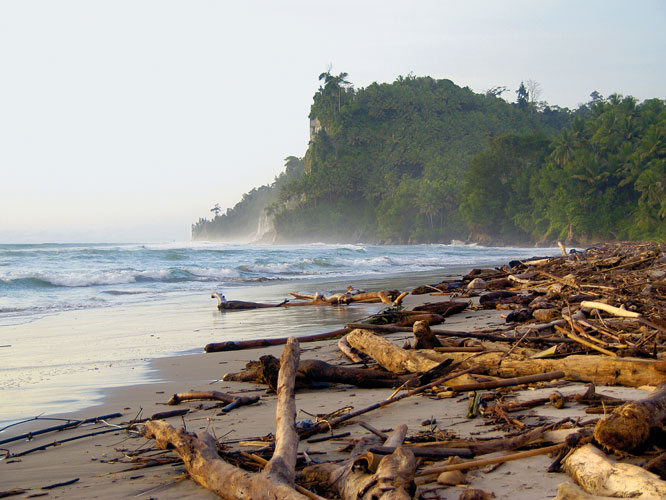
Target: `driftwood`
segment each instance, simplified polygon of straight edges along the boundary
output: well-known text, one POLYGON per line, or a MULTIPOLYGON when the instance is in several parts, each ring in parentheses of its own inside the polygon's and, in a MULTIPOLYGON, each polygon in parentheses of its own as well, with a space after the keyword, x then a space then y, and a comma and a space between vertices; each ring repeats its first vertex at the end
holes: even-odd
POLYGON ((341 337, 338 341, 337 345, 339 350, 348 358, 355 363, 361 363, 362 359, 351 347, 348 343, 346 337, 341 337))
POLYGON ((301 303, 293 303, 285 304, 288 306, 313 305, 330 305, 347 304, 355 302, 368 303, 372 303, 381 302, 392 306, 396 306, 400 304, 407 293, 401 293, 396 290, 381 290, 383 291, 355 293, 351 291, 326 296, 321 293, 311 294, 304 294, 296 292, 289 292, 293 297, 308 301, 301 303))
POLYGON ((434 466, 424 469, 417 474, 418 478, 415 480, 416 484, 424 484, 431 481, 438 475, 443 472, 458 470, 463 470, 511 461, 559 451, 568 445, 564 443, 554 445, 545 447, 496 457, 440 466, 434 466))
MULTIPOLYGON (((301 360, 296 373, 297 386, 304 387, 309 387, 312 382, 328 382, 349 384, 361 387, 393 387, 407 383, 412 386, 419 384, 415 376, 399 376, 394 373, 381 370, 347 367, 333 365, 320 360, 301 360)), ((278 360, 272 356, 267 355, 260 358, 260 362, 262 366, 262 379, 270 388, 274 388, 277 381, 277 372, 280 367, 278 360)))
POLYGON ((458 385, 446 388, 449 390, 457 392, 485 390, 492 389, 500 387, 504 387, 527 384, 544 381, 549 381, 561 378, 564 378, 565 374, 561 370, 537 374, 485 382, 480 382, 473 384, 458 385))
POLYGON ((616 500, 617 497, 590 495, 586 493, 576 486, 570 483, 561 483, 558 485, 557 496, 552 500, 616 500))
MULTIPOLYGON (((256 339, 241 341, 229 341, 218 343, 212 343, 208 344, 204 347, 204 351, 208 353, 249 349, 286 344, 290 337, 282 337, 280 338, 274 338, 256 339)), ((305 336, 297 337, 298 343, 317 341, 338 337, 347 334, 352 329, 346 328, 337 330, 305 336)))
POLYGON ((395 449, 391 455, 386 456, 380 460, 375 469, 374 464, 375 460, 371 453, 359 454, 360 450, 348 460, 340 464, 327 463, 308 467, 303 471, 303 475, 307 480, 323 482, 336 491, 342 500, 410 500, 415 489, 412 482, 413 475, 416 468, 416 461, 412 452, 400 446, 407 432, 407 427, 401 424, 386 440, 384 445, 395 449))
POLYGON ((187 432, 183 429, 177 429, 162 421, 150 421, 146 423, 143 432, 144 436, 155 439, 157 447, 163 449, 173 447, 182 459, 191 478, 199 484, 226 499, 283 499, 303 500, 309 498, 293 489, 294 468, 296 460, 296 447, 298 442, 295 430, 295 406, 293 388, 295 373, 299 355, 298 342, 292 339, 288 342, 282 357, 282 363, 285 368, 278 381, 278 404, 276 412, 276 451, 263 473, 256 474, 245 471, 223 461, 218 457, 216 440, 205 431, 198 435, 187 432))
POLYGON ((598 449, 591 444, 587 444, 577 449, 564 460, 563 467, 569 476, 585 491, 590 494, 614 497, 644 499, 661 499, 666 498, 666 483, 653 474, 640 467, 624 463, 613 463, 598 449))
POLYGON ((224 295, 221 296, 215 292, 213 292, 210 297, 218 300, 218 309, 222 311, 231 310, 248 310, 264 308, 282 307, 287 305, 287 301, 277 304, 269 304, 254 302, 233 300, 228 302, 224 296, 224 295))
MULTIPOLYGON (((96 423, 105 420, 122 417, 122 413, 114 413, 110 414, 107 414, 92 418, 77 420, 72 420, 63 424, 29 432, 1 440, 0 439, 0 444, 2 444, 25 439, 30 439, 35 436, 50 432, 60 431, 77 427, 90 423, 96 423)), ((33 420, 40 420, 38 416, 33 420)))
POLYGON ((361 330, 357 329, 352 331, 347 335, 348 341, 351 346, 373 358, 381 366, 387 370, 396 373, 403 373, 407 372, 412 373, 428 371, 438 365, 438 362, 427 358, 419 353, 411 350, 406 350, 400 349, 386 339, 377 336, 366 330, 361 330))
POLYGON ((662 384, 648 397, 642 400, 629 402, 617 408, 607 417, 598 422, 595 429, 594 437, 604 447, 612 450, 624 452, 634 450, 647 443, 650 436, 663 431, 666 424, 666 384, 662 384))
POLYGON ((427 322, 421 321, 417 321, 413 324, 414 344, 413 349, 432 349, 443 346, 439 339, 431 330, 427 322))
MULTIPOLYGON (((400 400, 423 392, 447 381, 469 372, 473 370, 471 368, 444 376, 427 384, 404 393, 391 397, 380 402, 363 408, 317 424, 301 432, 299 436, 303 439, 315 434, 329 430, 341 423, 363 414, 367 413, 376 409, 382 408, 400 400)), ((448 367, 453 369, 453 365, 448 367)))
POLYGON ((470 356, 464 353, 440 353, 429 350, 417 352, 400 350, 388 341, 364 330, 355 330, 348 335, 349 345, 374 358, 383 367, 391 371, 422 371, 445 359, 450 359, 454 362, 463 362, 463 367, 476 366, 476 373, 508 378, 562 370, 569 381, 591 382, 597 385, 622 385, 630 387, 639 387, 645 385, 657 385, 666 382, 666 372, 660 370, 659 361, 645 359, 582 355, 574 355, 559 359, 531 359, 513 354, 508 356, 504 353, 490 352, 478 354, 473 360, 464 361, 470 356))
POLYGON ((446 317, 464 311, 469 305, 469 303, 465 302, 443 301, 445 302, 427 303, 414 307, 412 311, 420 311, 434 313, 446 317))
POLYGON ((228 411, 239 406, 247 405, 255 403, 260 400, 259 396, 238 396, 216 391, 189 391, 191 392, 175 394, 171 397, 167 403, 169 405, 177 405, 184 401, 197 400, 214 400, 223 402, 228 404, 221 411, 228 411))

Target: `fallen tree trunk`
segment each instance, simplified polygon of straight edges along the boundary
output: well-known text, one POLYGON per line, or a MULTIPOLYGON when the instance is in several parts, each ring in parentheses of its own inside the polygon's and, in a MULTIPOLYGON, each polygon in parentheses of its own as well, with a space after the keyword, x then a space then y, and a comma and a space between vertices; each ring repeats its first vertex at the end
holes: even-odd
POLYGON ((666 498, 666 482, 660 479, 654 474, 638 466, 624 463, 611 463, 604 453, 589 443, 577 449, 564 460, 563 467, 567 474, 587 493, 618 498, 653 499, 653 500, 666 498))
POLYGON ((594 437, 603 447, 616 451, 625 452, 634 450, 647 442, 651 435, 663 431, 666 423, 666 384, 662 384, 648 397, 642 400, 629 402, 618 407, 608 416, 600 420, 595 427, 594 437))
POLYGON ((565 380, 587 382, 592 382, 598 385, 622 385, 630 387, 639 387, 645 385, 657 385, 666 382, 666 373, 658 369, 660 361, 645 359, 582 355, 574 355, 559 359, 533 359, 515 355, 495 352, 479 353, 472 361, 466 353, 441 353, 431 350, 422 350, 418 353, 399 349, 387 340, 363 330, 355 330, 348 335, 349 345, 372 357, 383 367, 391 371, 407 370, 422 371, 446 359, 450 359, 454 362, 462 362, 462 367, 478 366, 474 372, 505 378, 531 375, 561 370, 565 373, 565 380))
POLYGON ((278 424, 276 431, 276 451, 265 472, 258 474, 247 472, 225 462, 219 458, 217 451, 217 442, 210 434, 203 432, 197 436, 182 429, 176 429, 163 421, 149 421, 144 425, 143 435, 156 440, 157 447, 163 449, 173 447, 178 455, 182 458, 190 476, 194 481, 225 499, 236 500, 252 498, 258 500, 304 500, 309 498, 293 489, 294 464, 296 460, 295 407, 293 391, 294 366, 298 364, 298 342, 293 339, 288 343, 282 358, 286 371, 279 381, 278 406, 276 412, 278 424))

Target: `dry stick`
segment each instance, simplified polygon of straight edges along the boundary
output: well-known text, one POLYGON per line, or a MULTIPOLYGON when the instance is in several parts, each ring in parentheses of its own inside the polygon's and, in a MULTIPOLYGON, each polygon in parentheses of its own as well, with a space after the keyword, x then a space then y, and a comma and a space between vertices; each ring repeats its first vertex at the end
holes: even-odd
POLYGON ((545 454, 556 451, 558 451, 567 446, 567 443, 561 443, 555 445, 502 456, 443 466, 427 468, 416 474, 415 482, 417 485, 427 483, 431 481, 432 477, 444 472, 457 470, 461 470, 495 464, 503 463, 509 461, 545 454))
POLYGON ((525 339, 529 332, 529 330, 524 333, 523 335, 510 349, 505 355, 504 357, 508 357, 518 346, 521 342, 525 339))
POLYGON ((107 429, 69 438, 64 439, 45 444, 41 446, 27 450, 14 454, 10 454, 8 458, 20 457, 36 451, 40 451, 52 446, 57 446, 63 443, 97 435, 113 432, 117 432, 121 430, 128 430, 130 427, 121 427, 119 428, 107 429))
POLYGON ((395 402, 410 396, 418 394, 428 389, 464 374, 466 374, 478 369, 478 366, 473 366, 459 372, 448 375, 423 386, 383 401, 333 419, 329 421, 323 421, 304 431, 300 434, 300 438, 303 439, 320 432, 322 432, 352 418, 376 409, 381 408, 395 402))
MULTIPOLYGON (((286 344, 288 337, 280 338, 256 339, 242 341, 230 341, 218 343, 211 343, 206 345, 204 349, 206 353, 215 352, 228 351, 257 348, 269 346, 282 345, 286 344)), ((339 330, 295 338, 300 342, 309 342, 323 340, 344 335, 350 331, 350 328, 344 328, 339 330)))
POLYGON ((584 320, 578 320, 577 322, 586 327, 594 330, 598 332, 603 335, 607 336, 620 343, 626 343, 633 347, 633 343, 630 342, 622 338, 603 328, 599 327, 584 320))
POLYGON ((606 349, 600 347, 593 343, 579 337, 573 333, 566 330, 558 326, 555 326, 555 329, 569 338, 596 351, 600 352, 609 356, 617 356, 617 354, 613 352, 606 349))
POLYGON ((0 442, 2 444, 19 440, 26 438, 30 439, 31 437, 50 432, 64 430, 76 427, 88 423, 96 423, 101 420, 121 417, 122 413, 114 413, 97 417, 80 420, 70 421, 64 424, 43 429, 26 433, 2 440, 0 442))
POLYGON ((386 440, 389 436, 383 432, 382 432, 371 425, 365 422, 359 421, 359 425, 377 436, 383 440, 386 440))
POLYGON ((460 385, 447 388, 447 390, 458 392, 481 390, 525 384, 542 381, 548 381, 565 377, 565 373, 562 371, 552 371, 546 373, 530 375, 486 382, 473 383, 460 385))

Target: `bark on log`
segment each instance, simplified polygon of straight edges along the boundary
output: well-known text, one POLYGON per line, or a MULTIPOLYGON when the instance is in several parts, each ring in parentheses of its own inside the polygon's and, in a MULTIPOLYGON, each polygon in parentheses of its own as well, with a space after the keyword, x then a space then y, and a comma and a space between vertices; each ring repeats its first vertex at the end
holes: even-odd
POLYGON ((650 436, 663 431, 666 423, 666 384, 662 384, 648 397, 642 400, 629 402, 616 408, 611 414, 597 423, 594 434, 595 439, 606 448, 616 451, 625 452, 638 448, 647 442, 650 436))
POLYGON ((563 467, 569 476, 586 492, 596 495, 603 495, 612 497, 644 499, 661 499, 666 498, 666 483, 653 474, 638 466, 624 463, 613 463, 599 450, 590 443, 577 449, 564 460, 563 467))

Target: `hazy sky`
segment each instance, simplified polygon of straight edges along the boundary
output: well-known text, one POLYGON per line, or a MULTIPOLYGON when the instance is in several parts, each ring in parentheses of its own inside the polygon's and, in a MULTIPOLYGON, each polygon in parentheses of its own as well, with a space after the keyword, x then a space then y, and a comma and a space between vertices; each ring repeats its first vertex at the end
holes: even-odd
POLYGON ((303 156, 307 148, 309 107, 319 84, 318 75, 332 65, 332 73, 346 72, 356 88, 410 74, 445 78, 479 92, 500 84, 511 88, 510 101, 522 79, 540 82, 543 100, 570 108, 589 100, 590 92, 631 94, 641 100, 653 97, 666 98, 666 1, 644 1, 496 1, 399 0, 205 1, 134 0, 130 1, 0 0, 0 242, 183 241, 189 239, 190 225, 200 217, 209 217, 213 204, 231 208, 247 190, 273 181, 289 155, 303 156))

